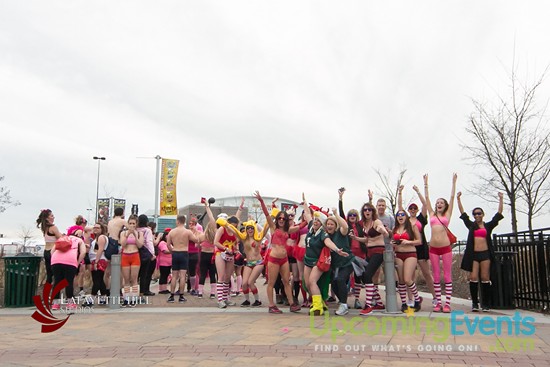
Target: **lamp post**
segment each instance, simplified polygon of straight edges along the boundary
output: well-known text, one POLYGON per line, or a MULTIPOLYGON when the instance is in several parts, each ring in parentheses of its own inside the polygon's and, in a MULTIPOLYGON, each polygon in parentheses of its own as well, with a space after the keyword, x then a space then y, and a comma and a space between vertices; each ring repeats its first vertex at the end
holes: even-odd
POLYGON ((96 198, 96 211, 95 215, 94 224, 98 219, 98 213, 99 209, 98 204, 99 192, 100 172, 100 164, 102 160, 106 160, 106 158, 104 157, 100 157, 94 156, 93 159, 98 161, 98 168, 97 179, 96 198))
MULTIPOLYGON (((85 209, 87 210, 87 222, 90 223, 90 217, 91 211, 94 209, 90 208, 85 209)), ((95 221, 94 222, 95 224, 95 221)))

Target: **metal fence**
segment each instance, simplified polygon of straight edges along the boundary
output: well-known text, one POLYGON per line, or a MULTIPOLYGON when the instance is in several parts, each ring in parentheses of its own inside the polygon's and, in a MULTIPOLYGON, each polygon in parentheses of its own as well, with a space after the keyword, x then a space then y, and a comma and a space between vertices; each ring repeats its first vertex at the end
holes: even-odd
POLYGON ((514 266, 511 270, 513 274, 516 306, 523 309, 528 309, 540 311, 550 311, 550 228, 544 228, 531 231, 526 231, 515 233, 496 235, 492 236, 496 251, 512 252, 514 257, 514 266))

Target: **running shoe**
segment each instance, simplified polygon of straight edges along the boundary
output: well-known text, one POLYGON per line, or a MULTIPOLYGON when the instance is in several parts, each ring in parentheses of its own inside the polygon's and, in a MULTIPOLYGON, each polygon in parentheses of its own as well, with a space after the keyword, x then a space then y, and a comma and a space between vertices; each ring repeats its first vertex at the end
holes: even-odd
POLYGON ((59 303, 55 303, 51 305, 51 309, 54 310, 60 310, 60 305, 59 303))
POLYGON ((283 313, 280 309, 279 310, 277 306, 270 306, 268 310, 269 313, 276 314, 281 314, 283 313))
POLYGON ((251 304, 249 300, 245 300, 245 301, 241 303, 240 307, 247 307, 251 306, 251 304))
POLYGON ((229 300, 225 300, 225 304, 228 306, 235 306, 236 304, 236 303, 229 300))
POLYGON ((339 316, 343 316, 349 313, 349 309, 347 304, 343 303, 341 303, 338 308, 335 312, 335 314, 339 316))
POLYGON ((433 312, 442 312, 442 308, 441 304, 437 303, 433 308, 433 312))
POLYGON ((173 303, 175 302, 174 297, 174 295, 170 295, 168 299, 167 300, 168 303, 173 303))
POLYGON ((181 303, 183 303, 187 301, 185 297, 182 295, 180 295, 179 298, 178 302, 181 303))
POLYGON ((365 306, 365 308, 361 310, 359 314, 362 316, 366 316, 371 314, 373 311, 373 307, 365 306))
POLYGON ((197 293, 197 297, 201 299, 203 298, 203 294, 201 293, 197 293))
POLYGON ((211 299, 215 299, 217 297, 213 294, 210 294, 209 298, 211 299))
POLYGON ((253 307, 258 307, 262 305, 262 302, 258 300, 255 301, 255 302, 250 305, 253 307))
POLYGON ((472 312, 479 312, 480 310, 480 308, 479 303, 477 303, 473 302, 472 305, 472 312))
POLYGON ((363 308, 359 300, 357 299, 355 299, 354 305, 354 309, 361 309, 363 308))
POLYGON ((401 311, 405 313, 408 310, 409 306, 407 303, 403 303, 401 307, 401 311))
POLYGON ((296 303, 295 303, 290 306, 290 312, 299 312, 301 309, 300 305, 299 305, 296 303))
POLYGON ((385 309, 385 308, 384 304, 380 303, 375 305, 371 308, 375 311, 384 311, 385 309))
POLYGON ((330 296, 326 301, 328 303, 332 303, 336 302, 336 299, 334 297, 330 296))
POLYGON ((219 303, 218 301, 218 307, 221 309, 223 309, 227 307, 226 303, 224 301, 220 301, 219 303))
POLYGON ((450 313, 451 311, 451 307, 447 305, 446 304, 443 308, 442 312, 445 313, 450 313))
POLYGON ((490 312, 490 308, 487 306, 482 306, 482 312, 490 312))

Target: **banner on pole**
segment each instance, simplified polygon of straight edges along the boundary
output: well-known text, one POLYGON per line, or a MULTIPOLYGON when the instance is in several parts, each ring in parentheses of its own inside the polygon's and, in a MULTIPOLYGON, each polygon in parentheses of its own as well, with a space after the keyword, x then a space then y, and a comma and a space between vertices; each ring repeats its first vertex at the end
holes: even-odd
POLYGON ((114 198, 113 201, 113 211, 118 208, 122 208, 123 210, 124 213, 125 211, 126 199, 118 199, 114 198))
POLYGON ((110 208, 110 198, 101 198, 97 200, 98 216, 97 221, 102 223, 107 224, 109 220, 110 208))
POLYGON ((162 159, 160 194, 160 216, 167 215, 177 215, 178 210, 177 205, 176 191, 177 179, 179 160, 167 159, 162 159))

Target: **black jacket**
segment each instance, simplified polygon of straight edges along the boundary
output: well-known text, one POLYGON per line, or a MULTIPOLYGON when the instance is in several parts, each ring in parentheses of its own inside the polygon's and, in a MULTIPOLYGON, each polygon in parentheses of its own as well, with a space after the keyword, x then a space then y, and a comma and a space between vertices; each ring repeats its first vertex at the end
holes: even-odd
MULTIPOLYGON (((474 245, 474 230, 478 229, 478 225, 474 222, 471 221, 467 213, 461 213, 460 219, 462 219, 465 225, 469 230, 466 246, 463 256, 461 265, 461 269, 462 269, 471 273, 473 265, 474 245)), ((497 212, 494 216, 490 222, 483 223, 487 233, 486 239, 490 255, 491 263, 495 262, 494 261, 494 248, 492 242, 492 232, 494 228, 498 225, 499 221, 503 219, 503 215, 497 212)))

